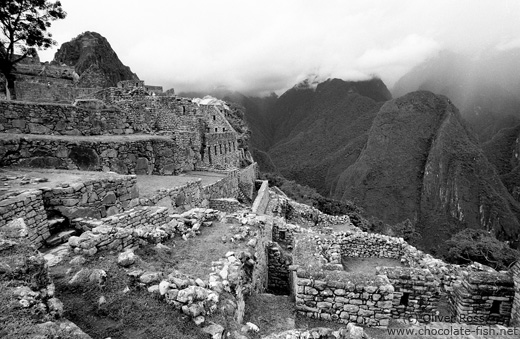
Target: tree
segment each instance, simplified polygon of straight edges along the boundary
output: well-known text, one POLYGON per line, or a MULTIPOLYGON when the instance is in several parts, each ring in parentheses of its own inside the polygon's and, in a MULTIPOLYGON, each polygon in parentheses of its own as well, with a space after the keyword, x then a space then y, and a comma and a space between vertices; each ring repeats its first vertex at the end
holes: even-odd
POLYGON ((6 83, 6 93, 9 100, 10 92, 14 87, 14 78, 13 73, 16 68, 16 64, 28 57, 36 55, 36 49, 46 49, 57 44, 52 38, 52 34, 46 30, 50 27, 52 21, 65 18, 67 14, 63 10, 59 1, 53 2, 45 0, 0 0, 0 71, 6 83))
POLYGON ((459 264, 464 264, 476 261, 492 267, 496 269, 507 269, 513 263, 520 259, 520 253, 497 239, 491 234, 484 230, 467 228, 452 236, 446 243, 449 249, 446 258, 448 261, 459 264))

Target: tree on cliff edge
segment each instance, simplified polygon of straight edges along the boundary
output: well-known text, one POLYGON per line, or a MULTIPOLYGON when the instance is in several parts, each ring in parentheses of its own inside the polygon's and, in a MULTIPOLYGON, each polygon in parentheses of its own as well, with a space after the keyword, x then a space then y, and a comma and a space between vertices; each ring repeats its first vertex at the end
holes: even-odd
POLYGON ((63 10, 59 1, 54 2, 43 0, 0 0, 0 72, 6 83, 6 94, 8 99, 10 99, 10 93, 14 86, 14 78, 13 73, 17 63, 30 56, 35 56, 36 52, 36 48, 41 49, 46 49, 56 44, 51 35, 47 30, 51 25, 51 22, 56 20, 65 18, 67 14, 63 10))

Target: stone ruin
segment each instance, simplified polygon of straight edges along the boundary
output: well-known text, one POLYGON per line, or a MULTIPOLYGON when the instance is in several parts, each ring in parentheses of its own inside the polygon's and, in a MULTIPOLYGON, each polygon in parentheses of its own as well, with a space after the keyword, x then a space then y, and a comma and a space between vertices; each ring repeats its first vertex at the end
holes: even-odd
MULTIPOLYGON (((243 208, 242 202, 251 203, 251 214, 235 215, 244 227, 257 226, 256 236, 250 240, 256 255, 229 254, 215 265, 218 273, 206 283, 155 272, 132 272, 134 281, 196 319, 215 306, 219 290, 230 284, 239 297, 240 277, 247 276, 247 284, 254 291, 292 295, 298 313, 313 318, 349 324, 373 327, 386 328, 391 319, 411 319, 417 322, 450 321, 472 324, 498 324, 507 326, 520 324, 520 262, 507 272, 498 272, 476 266, 463 267, 447 264, 416 249, 402 239, 367 233, 357 230, 336 234, 325 226, 349 224, 349 216, 328 216, 311 207, 290 201, 282 192, 269 189, 266 181, 256 181, 257 167, 246 150, 239 147, 238 135, 225 116, 226 105, 202 105, 189 99, 164 94, 159 86, 147 86, 141 81, 120 82, 116 88, 102 88, 59 87, 59 82, 76 81, 70 70, 56 66, 46 68, 46 77, 53 80, 61 96, 52 97, 48 84, 29 80, 43 75, 36 72, 40 64, 30 61, 22 69, 32 87, 26 91, 20 87, 21 97, 50 102, 0 101, 0 167, 11 166, 54 169, 58 171, 96 171, 100 175, 78 182, 39 189, 0 190, 0 233, 8 234, 22 217, 28 233, 26 240, 37 248, 59 246, 80 255, 90 256, 100 251, 125 251, 147 243, 158 243, 177 234, 187 237, 195 236, 202 224, 209 223, 221 213, 233 213, 243 208), (193 170, 222 174, 221 180, 203 184, 200 179, 159 190, 152 196, 142 197, 137 187, 137 175, 173 176, 193 170), (398 267, 377 267, 374 275, 348 272, 343 269, 342 258, 393 258, 403 265, 398 267), (441 300, 447 300, 452 313, 450 319, 437 313, 441 300), (177 214, 172 215, 167 208, 155 206, 165 200, 177 214), (74 104, 54 103, 64 99, 74 99, 74 104), (192 295, 201 295, 201 300, 192 300, 192 295), (291 210, 291 222, 284 218, 291 210), (64 231, 63 222, 70 228, 64 231), (69 92, 62 88, 76 88, 69 92)), ((96 276, 96 272, 79 271, 77 279, 96 276)), ((50 257, 50 265, 60 262, 59 253, 50 257)), ((328 336, 332 331, 316 331, 318 336, 328 336)), ((57 303, 50 294, 44 298, 45 302, 57 303)), ((251 236, 246 229, 239 236, 243 239, 251 236)), ((56 306, 45 306, 54 313, 56 306)), ((121 262, 131 261, 126 254, 121 262)))
MULTIPOLYGON (((346 232, 335 233, 323 229, 316 233, 295 225, 275 221, 272 227, 272 236, 267 246, 269 271, 267 285, 276 293, 289 294, 294 298, 297 311, 304 316, 347 324, 351 323, 378 328, 386 328, 391 319, 402 319, 413 323, 454 322, 467 324, 512 326, 519 323, 519 283, 520 263, 516 263, 511 270, 499 272, 479 264, 464 266, 448 264, 425 253, 408 244, 401 238, 363 232, 358 229, 346 232), (374 273, 349 272, 344 269, 343 260, 349 258, 382 258, 393 259, 401 265, 393 267, 376 267, 374 273), (442 307, 441 302, 446 303, 449 314, 442 307)), ((298 204, 291 202, 301 216, 309 213, 309 206, 302 210, 298 204)), ((286 199, 277 194, 278 204, 286 199)))

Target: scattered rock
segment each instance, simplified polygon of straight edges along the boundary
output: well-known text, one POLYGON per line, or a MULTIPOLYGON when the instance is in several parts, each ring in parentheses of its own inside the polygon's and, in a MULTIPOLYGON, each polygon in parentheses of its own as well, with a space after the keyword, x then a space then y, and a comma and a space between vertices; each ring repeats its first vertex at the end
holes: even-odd
POLYGON ((136 259, 136 256, 133 251, 127 251, 120 253, 118 256, 118 264, 123 267, 127 267, 135 263, 136 259))
POLYGON ((194 323, 198 326, 202 325, 205 321, 205 320, 204 316, 198 316, 193 319, 194 323))
POLYGON ((91 284, 95 284, 99 286, 99 287, 103 287, 106 281, 107 275, 105 271, 101 269, 93 269, 83 268, 73 276, 73 278, 69 281, 68 285, 78 286, 91 284))
POLYGON ((225 330, 223 326, 220 325, 215 323, 211 323, 210 325, 203 328, 202 329, 203 332, 208 334, 212 336, 212 339, 221 339, 225 330))
POLYGON ((140 282, 147 285, 155 282, 159 282, 161 279, 163 275, 162 272, 146 272, 139 277, 140 282))
POLYGON ((170 283, 168 281, 164 280, 160 282, 158 286, 159 287, 159 291, 160 295, 165 295, 170 287, 170 283))

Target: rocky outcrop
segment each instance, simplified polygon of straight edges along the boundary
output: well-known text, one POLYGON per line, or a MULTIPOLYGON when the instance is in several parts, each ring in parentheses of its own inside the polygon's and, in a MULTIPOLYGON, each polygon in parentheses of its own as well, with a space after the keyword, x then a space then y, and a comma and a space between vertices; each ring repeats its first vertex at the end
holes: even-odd
POLYGON ((505 128, 500 131, 490 140, 482 145, 483 150, 487 158, 495 167, 504 185, 515 200, 520 202, 520 158, 520 124, 510 128, 505 128))
POLYGON ((129 67, 124 65, 110 45, 106 38, 95 32, 87 32, 81 34, 69 42, 63 44, 55 54, 53 62, 59 64, 64 64, 75 67, 75 71, 80 75, 79 81, 82 87, 115 87, 119 81, 126 80, 139 80, 136 74, 131 71, 129 67))
POLYGON ((417 230, 421 233, 424 247, 434 248, 456 232, 468 227, 492 230, 501 240, 515 240, 520 232, 520 224, 517 218, 518 205, 508 193, 492 166, 464 125, 457 109, 448 98, 427 92, 414 92, 386 103, 378 113, 371 127, 366 145, 356 162, 343 172, 334 193, 336 199, 356 199, 369 215, 374 215, 389 223, 395 223, 409 219, 417 222, 417 230))

